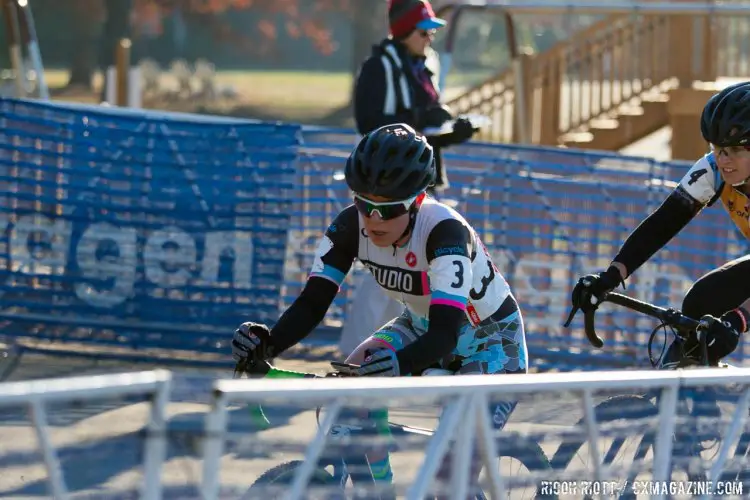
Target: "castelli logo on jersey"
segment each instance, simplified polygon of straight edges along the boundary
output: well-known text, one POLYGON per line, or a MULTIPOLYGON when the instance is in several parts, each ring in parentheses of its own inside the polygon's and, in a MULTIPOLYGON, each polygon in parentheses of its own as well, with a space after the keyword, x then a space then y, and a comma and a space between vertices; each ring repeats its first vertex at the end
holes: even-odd
POLYGON ((415 254, 413 252, 409 251, 405 257, 405 261, 409 267, 415 267, 417 263, 417 258, 415 254))

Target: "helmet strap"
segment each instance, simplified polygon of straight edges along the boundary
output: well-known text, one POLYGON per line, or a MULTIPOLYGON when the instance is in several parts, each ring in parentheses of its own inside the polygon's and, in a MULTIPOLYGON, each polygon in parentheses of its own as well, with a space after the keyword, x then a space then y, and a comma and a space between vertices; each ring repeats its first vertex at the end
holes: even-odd
POLYGON ((396 243, 407 237, 412 231, 415 225, 416 219, 417 214, 420 207, 425 198, 426 194, 424 192, 417 196, 415 201, 409 209, 409 220, 407 226, 404 231, 401 235, 396 241, 393 245, 394 249, 394 256, 397 248, 396 243))

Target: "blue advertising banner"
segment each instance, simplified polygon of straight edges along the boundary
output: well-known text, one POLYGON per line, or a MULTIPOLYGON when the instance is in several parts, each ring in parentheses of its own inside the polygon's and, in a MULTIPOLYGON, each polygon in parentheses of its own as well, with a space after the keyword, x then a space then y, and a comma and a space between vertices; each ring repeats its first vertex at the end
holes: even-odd
POLYGON ((0 100, 0 269, 0 316, 9 322, 2 335, 82 341, 142 348, 184 349, 226 353, 226 343, 237 324, 247 319, 274 322, 278 315, 294 181, 299 127, 91 107, 53 105, 26 101, 0 100))

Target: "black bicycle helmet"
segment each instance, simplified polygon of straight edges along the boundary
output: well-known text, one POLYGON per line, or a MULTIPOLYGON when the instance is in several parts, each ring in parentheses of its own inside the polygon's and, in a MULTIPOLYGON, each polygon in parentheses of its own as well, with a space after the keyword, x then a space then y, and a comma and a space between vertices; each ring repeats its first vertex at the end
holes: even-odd
POLYGON ((435 168, 434 151, 424 137, 407 124, 399 123, 381 127, 365 135, 350 155, 345 168, 346 183, 353 192, 379 196, 395 200, 407 199, 423 191, 435 181, 435 168))
POLYGON ((719 147, 746 145, 750 139, 750 82, 743 82, 728 87, 711 97, 704 107, 701 118, 701 132, 706 141, 719 147))

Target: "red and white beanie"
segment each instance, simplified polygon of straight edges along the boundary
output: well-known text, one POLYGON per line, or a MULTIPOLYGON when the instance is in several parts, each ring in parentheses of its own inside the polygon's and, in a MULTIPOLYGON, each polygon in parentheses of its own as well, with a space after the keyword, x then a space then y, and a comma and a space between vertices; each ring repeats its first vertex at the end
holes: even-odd
POLYGON ((407 36, 416 29, 429 30, 441 28, 446 25, 446 21, 436 17, 432 7, 428 0, 391 0, 388 11, 390 30, 391 35, 395 38, 402 38, 407 36))

